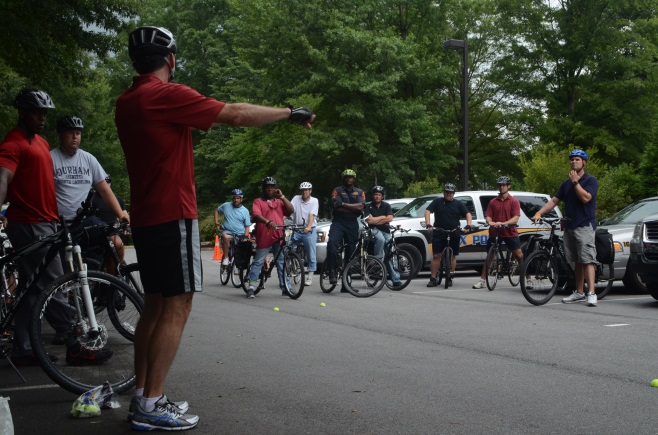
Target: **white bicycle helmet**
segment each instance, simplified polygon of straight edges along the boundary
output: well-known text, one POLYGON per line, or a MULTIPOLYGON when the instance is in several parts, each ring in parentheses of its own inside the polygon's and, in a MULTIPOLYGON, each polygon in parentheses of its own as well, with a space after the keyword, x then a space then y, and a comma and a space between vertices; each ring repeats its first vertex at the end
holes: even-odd
POLYGON ((312 189, 312 184, 309 182, 305 182, 307 181, 300 183, 299 189, 303 190, 306 189, 312 189))

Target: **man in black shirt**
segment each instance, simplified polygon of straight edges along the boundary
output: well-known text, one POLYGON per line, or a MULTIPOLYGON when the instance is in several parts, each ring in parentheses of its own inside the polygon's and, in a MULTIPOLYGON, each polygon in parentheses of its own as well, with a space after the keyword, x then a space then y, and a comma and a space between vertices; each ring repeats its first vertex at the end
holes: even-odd
MULTIPOLYGON (((372 189, 372 202, 365 208, 366 221, 371 229, 374 237, 374 250, 373 255, 383 261, 385 244, 391 239, 390 228, 390 223, 393 218, 393 214, 392 209, 389 203, 383 201, 385 191, 382 186, 374 186, 372 189)), ((401 286, 399 272, 393 268, 390 259, 386 265, 394 287, 401 286)))
MULTIPOLYGON (((472 215, 461 201, 454 201, 455 189, 454 183, 446 183, 444 187, 444 196, 434 199, 427 208, 425 212, 425 218, 426 228, 432 232, 432 247, 433 255, 431 265, 431 276, 427 287, 434 287, 439 285, 436 278, 443 251, 447 243, 447 233, 443 231, 432 231, 436 227, 446 231, 450 231, 460 227, 460 218, 465 218, 467 224, 464 229, 469 229, 472 221, 472 215), (434 225, 430 224, 430 214, 434 212, 434 225)), ((456 258, 459 254, 460 236, 459 232, 455 232, 451 235, 450 244, 454 254, 452 261, 451 269, 454 273, 456 266, 456 258)), ((446 277, 449 283, 451 285, 450 277, 446 277)))

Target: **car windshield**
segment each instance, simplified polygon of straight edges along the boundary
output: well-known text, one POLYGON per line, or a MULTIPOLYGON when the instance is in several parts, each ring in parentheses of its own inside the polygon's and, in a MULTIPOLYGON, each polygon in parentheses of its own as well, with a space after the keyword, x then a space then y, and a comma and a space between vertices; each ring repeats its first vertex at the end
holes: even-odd
POLYGON ((423 217, 426 209, 429 205, 437 196, 433 196, 431 197, 420 197, 415 199, 394 214, 394 217, 409 217, 414 218, 423 217))
POLYGON ((645 200, 639 201, 628 206, 604 222, 604 225, 634 224, 643 218, 654 213, 658 213, 658 197, 645 200))

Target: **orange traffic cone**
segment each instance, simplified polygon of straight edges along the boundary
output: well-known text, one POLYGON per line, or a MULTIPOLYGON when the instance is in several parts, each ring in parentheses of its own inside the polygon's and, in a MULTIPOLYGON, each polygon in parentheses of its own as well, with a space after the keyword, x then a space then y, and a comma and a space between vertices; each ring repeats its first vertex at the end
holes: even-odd
POLYGON ((222 250, 219 241, 219 237, 220 236, 216 235, 213 260, 221 260, 222 258, 222 250))

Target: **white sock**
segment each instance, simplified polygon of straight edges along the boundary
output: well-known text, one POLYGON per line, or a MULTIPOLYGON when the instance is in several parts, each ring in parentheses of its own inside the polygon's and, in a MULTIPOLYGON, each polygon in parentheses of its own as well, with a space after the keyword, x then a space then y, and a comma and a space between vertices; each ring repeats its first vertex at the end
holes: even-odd
POLYGON ((140 388, 135 390, 134 397, 140 398, 140 400, 143 396, 144 392, 144 388, 140 388))
POLYGON ((155 405, 160 398, 161 396, 153 398, 140 397, 140 405, 142 409, 143 410, 147 412, 151 412, 155 409, 155 405))

